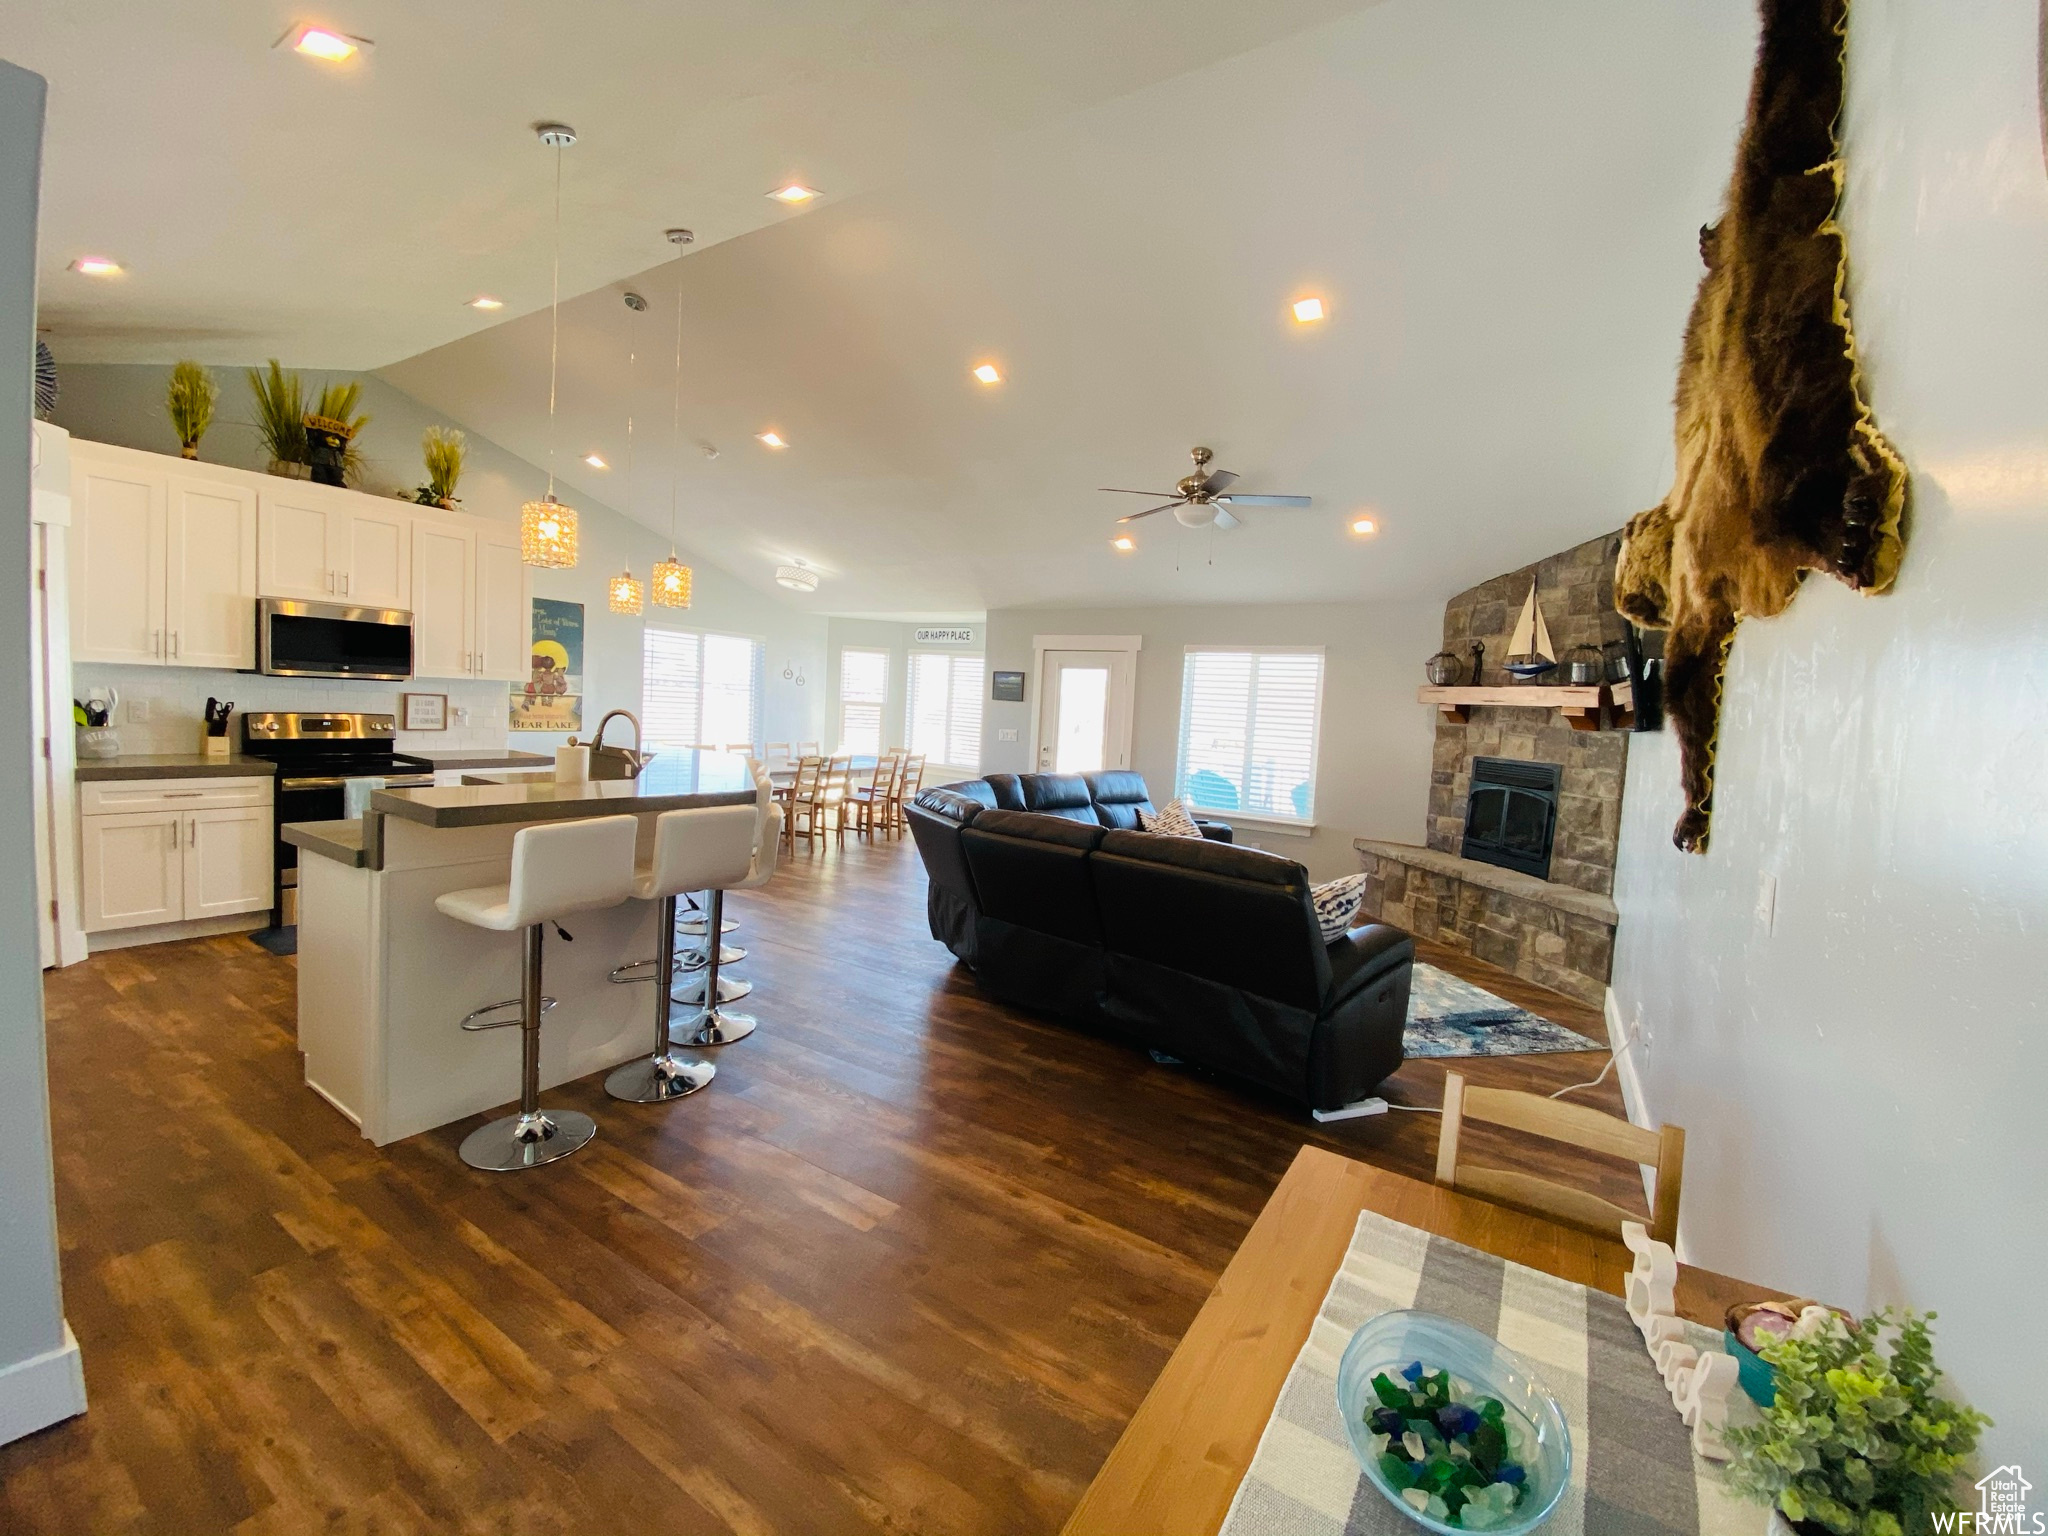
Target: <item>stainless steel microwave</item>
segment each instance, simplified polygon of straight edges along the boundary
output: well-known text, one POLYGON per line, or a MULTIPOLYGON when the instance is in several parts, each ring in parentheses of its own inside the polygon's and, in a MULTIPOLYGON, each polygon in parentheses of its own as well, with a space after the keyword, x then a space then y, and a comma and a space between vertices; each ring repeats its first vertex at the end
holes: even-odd
POLYGON ((411 611, 265 597, 258 602, 257 670, 271 676, 408 680, 413 672, 413 616, 411 611))

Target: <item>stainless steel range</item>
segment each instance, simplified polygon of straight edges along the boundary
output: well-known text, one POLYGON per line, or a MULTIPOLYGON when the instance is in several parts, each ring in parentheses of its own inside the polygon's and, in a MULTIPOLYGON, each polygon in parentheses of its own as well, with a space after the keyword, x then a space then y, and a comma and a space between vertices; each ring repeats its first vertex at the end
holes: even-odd
POLYGON ((396 723, 392 714, 321 712, 252 712, 242 715, 242 753, 277 764, 273 831, 277 888, 272 918, 274 927, 296 923, 297 848, 284 842, 276 829, 295 822, 347 819, 361 815, 373 790, 385 787, 414 787, 432 784, 433 763, 394 751, 396 723))

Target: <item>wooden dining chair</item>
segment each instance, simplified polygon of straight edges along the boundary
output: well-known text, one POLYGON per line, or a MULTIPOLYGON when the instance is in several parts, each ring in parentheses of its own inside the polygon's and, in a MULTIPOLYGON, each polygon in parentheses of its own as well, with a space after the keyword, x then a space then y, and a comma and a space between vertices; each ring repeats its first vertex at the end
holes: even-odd
POLYGON ((852 753, 840 751, 827 758, 819 785, 819 804, 831 816, 838 845, 843 848, 848 814, 852 753))
POLYGON ((1685 1132, 1669 1123, 1651 1131, 1593 1109, 1525 1092, 1472 1085, 1457 1071, 1447 1072, 1435 1182, 1554 1217, 1609 1237, 1618 1237, 1622 1222, 1640 1219, 1622 1207, 1586 1191, 1514 1170, 1459 1165, 1461 1132, 1466 1119, 1499 1125, 1656 1169, 1650 1237, 1666 1244, 1675 1243, 1682 1187, 1685 1132))
POLYGON ((764 747, 762 756, 766 765, 772 771, 778 768, 786 768, 792 760, 792 744, 788 742, 766 742, 764 747))
POLYGON ((776 795, 784 804, 784 837, 787 848, 793 853, 798 815, 806 816, 805 837, 808 845, 815 830, 821 778, 826 762, 821 756, 813 754, 799 758, 792 783, 776 795))
POLYGON ((894 834, 901 835, 907 831, 907 819, 904 812, 905 805, 915 799, 920 788, 927 760, 927 754, 908 754, 904 758, 893 793, 886 808, 887 825, 894 834))
POLYGON ((822 755, 822 747, 818 740, 800 742, 796 744, 796 754, 800 757, 822 755))
POLYGON ((878 760, 868 784, 852 789, 849 802, 852 811, 857 835, 872 838, 878 828, 886 826, 889 806, 897 792, 903 763, 901 754, 883 754, 878 760))

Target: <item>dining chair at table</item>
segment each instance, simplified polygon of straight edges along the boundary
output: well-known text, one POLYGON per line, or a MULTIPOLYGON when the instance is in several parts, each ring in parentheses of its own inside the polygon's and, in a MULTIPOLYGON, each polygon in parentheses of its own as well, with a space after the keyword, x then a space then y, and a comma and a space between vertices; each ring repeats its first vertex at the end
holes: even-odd
POLYGON ((1475 1086, 1454 1070, 1447 1073, 1435 1182, 1559 1219, 1609 1237, 1618 1235, 1623 1222, 1639 1220, 1634 1213, 1587 1191, 1518 1171, 1460 1164, 1462 1129, 1467 1119, 1503 1126, 1656 1169, 1653 1212, 1648 1227, 1652 1240, 1675 1243, 1682 1189, 1685 1131, 1668 1123, 1652 1131, 1593 1109, 1526 1092, 1475 1086))
POLYGON ((817 754, 805 754, 796 761, 792 782, 776 791, 776 797, 784 806, 783 837, 786 846, 793 854, 799 814, 806 815, 805 836, 808 842, 814 828, 812 811, 819 800, 821 780, 826 761, 817 754))
POLYGON ((795 745, 795 750, 798 757, 817 756, 823 756, 821 742, 813 740, 800 742, 795 745))
POLYGON ((820 799, 825 812, 830 815, 838 846, 844 847, 844 833, 847 825, 853 754, 842 751, 828 757, 820 782, 820 799))
POLYGON ((894 790, 886 808, 886 822, 892 832, 899 836, 907 831, 907 819, 904 812, 905 805, 914 800, 919 791, 927 760, 927 754, 907 754, 901 765, 894 790))
POLYGON ((886 827, 890 806, 898 792, 904 759, 901 754, 887 753, 878 759, 868 784, 851 789, 849 801, 857 835, 872 837, 878 828, 886 827))

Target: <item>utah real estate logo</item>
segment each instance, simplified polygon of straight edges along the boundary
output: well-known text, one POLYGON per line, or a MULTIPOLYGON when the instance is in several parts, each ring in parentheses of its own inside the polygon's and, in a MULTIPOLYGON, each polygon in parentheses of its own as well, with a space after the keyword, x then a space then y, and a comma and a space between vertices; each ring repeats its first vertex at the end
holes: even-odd
POLYGON ((2029 1513, 2026 1506, 2031 1486, 2017 1463, 1997 1468, 1975 1483, 1980 1496, 1980 1510, 1935 1515, 1931 1517, 1935 1532, 1954 1532, 1972 1536, 2041 1536, 2048 1531, 2048 1513, 2029 1513))

